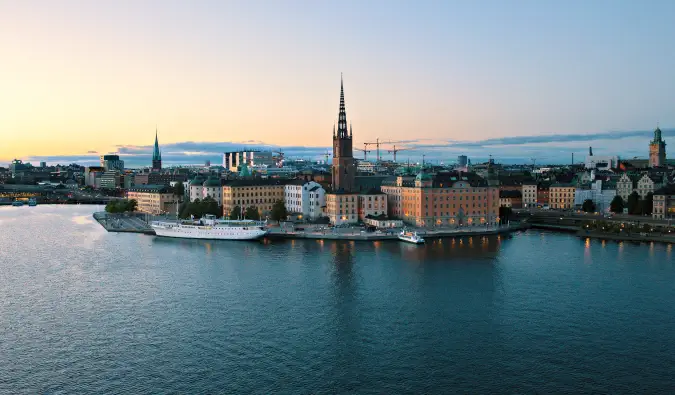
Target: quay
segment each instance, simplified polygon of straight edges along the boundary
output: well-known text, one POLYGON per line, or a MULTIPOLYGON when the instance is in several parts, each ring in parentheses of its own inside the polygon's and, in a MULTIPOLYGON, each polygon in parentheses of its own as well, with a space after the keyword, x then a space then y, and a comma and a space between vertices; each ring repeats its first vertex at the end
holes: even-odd
MULTIPOLYGON (((390 231, 376 232, 366 232, 357 227, 343 228, 330 228, 305 225, 301 231, 294 228, 286 229, 279 227, 271 227, 266 237, 272 239, 288 239, 359 240, 366 241, 389 240, 396 240, 400 229, 394 229, 390 231)), ((112 214, 104 212, 98 212, 93 214, 94 219, 108 232, 135 233, 154 235, 154 230, 149 226, 149 222, 160 219, 167 220, 167 217, 157 217, 139 213, 125 214, 112 214)), ((434 229, 409 228, 418 232, 425 238, 439 238, 473 236, 484 236, 510 233, 527 228, 527 224, 517 224, 515 225, 504 225, 497 227, 487 227, 477 226, 473 228, 449 229, 438 228, 434 229)))

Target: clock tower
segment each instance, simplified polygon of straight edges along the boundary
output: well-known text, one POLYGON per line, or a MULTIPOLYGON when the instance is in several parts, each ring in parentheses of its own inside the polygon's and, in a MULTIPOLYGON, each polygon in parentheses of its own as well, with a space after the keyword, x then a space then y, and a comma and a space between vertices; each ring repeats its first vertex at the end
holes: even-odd
POLYGON ((347 126, 346 113, 344 95, 343 82, 341 77, 341 87, 337 133, 333 126, 333 149, 332 178, 333 190, 343 192, 352 192, 355 188, 355 182, 356 168, 353 156, 352 141, 352 136, 351 124, 349 132, 347 126))
POLYGON ((658 125, 654 133, 654 139, 650 142, 649 147, 649 167, 657 167, 666 166, 666 144, 662 137, 662 133, 658 125))

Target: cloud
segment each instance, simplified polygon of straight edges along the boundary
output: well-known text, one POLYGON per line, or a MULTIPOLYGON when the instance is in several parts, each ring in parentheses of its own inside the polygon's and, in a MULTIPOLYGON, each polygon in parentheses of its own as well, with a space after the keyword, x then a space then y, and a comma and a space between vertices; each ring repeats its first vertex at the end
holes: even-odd
MULTIPOLYGON (((569 163, 573 153, 577 162, 586 155, 588 145, 593 146, 596 155, 618 155, 624 157, 646 157, 648 153, 647 145, 652 136, 653 131, 611 131, 589 134, 515 136, 472 141, 421 139, 400 140, 396 142, 397 147, 404 148, 397 156, 398 161, 421 161, 422 159, 448 163, 452 162, 460 155, 468 155, 474 163, 485 161, 491 155, 498 161, 506 163, 528 163, 535 157, 538 163, 569 163)), ((299 158, 316 160, 325 159, 325 154, 332 151, 331 146, 282 146, 272 145, 256 140, 248 140, 233 142, 201 142, 189 141, 160 145, 163 162, 167 165, 178 165, 201 164, 208 160, 215 164, 221 164, 223 152, 250 149, 282 151, 287 158, 299 158)), ((128 167, 141 167, 150 165, 152 157, 153 145, 118 145, 114 147, 128 167)), ((93 165, 100 163, 98 155, 94 150, 82 155, 48 156, 36 156, 25 159, 31 161, 46 161, 50 163, 77 163, 93 165)), ((392 155, 388 152, 392 144, 382 144, 380 151, 382 158, 391 159, 392 155)), ((663 138, 675 136, 675 129, 662 129, 663 138)), ((370 158, 375 158, 375 146, 369 146, 370 158)), ((358 158, 363 157, 361 151, 355 151, 354 155, 358 158)), ((362 143, 354 142, 354 148, 360 148, 362 143)))

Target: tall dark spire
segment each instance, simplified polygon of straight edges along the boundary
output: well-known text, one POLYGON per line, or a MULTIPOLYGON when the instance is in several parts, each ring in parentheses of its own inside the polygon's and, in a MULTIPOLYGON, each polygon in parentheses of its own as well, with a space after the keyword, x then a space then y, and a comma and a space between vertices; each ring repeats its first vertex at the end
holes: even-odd
POLYGON ((344 96, 344 92, 342 74, 341 75, 341 85, 340 100, 339 111, 338 124, 337 137, 341 139, 345 139, 349 137, 348 132, 346 118, 346 113, 344 96))
POLYGON ((152 169, 157 171, 161 170, 161 153, 159 147, 158 140, 158 136, 157 127, 156 129, 156 134, 153 152, 152 163, 152 169))

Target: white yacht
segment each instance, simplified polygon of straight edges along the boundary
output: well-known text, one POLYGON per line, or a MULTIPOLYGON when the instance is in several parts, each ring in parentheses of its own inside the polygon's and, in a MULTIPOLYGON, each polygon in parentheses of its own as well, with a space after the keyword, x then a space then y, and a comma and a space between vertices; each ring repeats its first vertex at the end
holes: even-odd
POLYGON ((151 225, 157 236, 180 238, 203 239, 242 240, 251 240, 260 238, 267 234, 266 223, 261 221, 247 220, 219 220, 213 215, 206 215, 199 220, 169 221, 153 221, 151 225))
POLYGON ((425 241, 422 237, 417 234, 417 232, 411 232, 404 229, 399 233, 398 238, 399 240, 411 243, 418 244, 423 244, 425 241))

